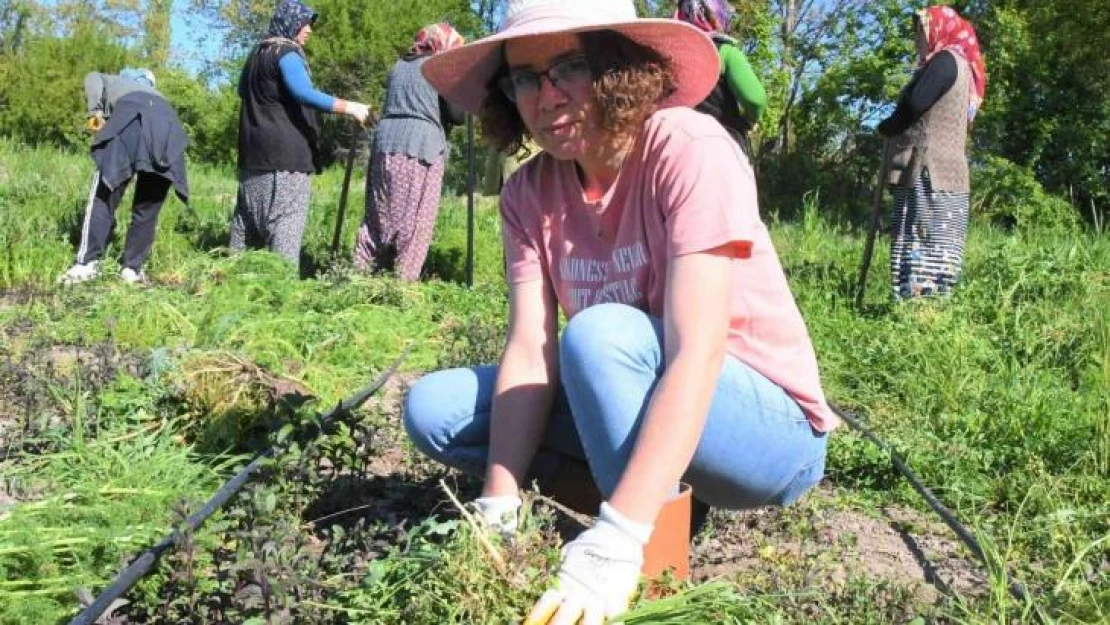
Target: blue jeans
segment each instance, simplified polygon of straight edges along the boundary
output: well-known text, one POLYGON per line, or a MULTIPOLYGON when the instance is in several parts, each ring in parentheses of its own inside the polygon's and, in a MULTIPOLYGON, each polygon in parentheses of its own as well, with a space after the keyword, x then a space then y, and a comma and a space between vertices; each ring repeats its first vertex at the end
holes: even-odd
MULTIPOLYGON (((537 460, 559 454, 586 461, 602 496, 610 497, 626 467, 654 389, 664 370, 662 321, 639 310, 622 304, 602 304, 585 309, 571 319, 560 340, 560 386, 537 460)), ((734 509, 751 508, 769 504, 788 505, 818 483, 824 474, 827 437, 813 429, 795 400, 768 379, 731 355, 725 358, 699 445, 682 480, 692 485, 695 497, 711 506, 734 509)), ((437 371, 418 380, 405 398, 404 425, 415 446, 431 458, 468 473, 483 476, 487 461, 491 406, 497 370, 495 365, 437 371)))

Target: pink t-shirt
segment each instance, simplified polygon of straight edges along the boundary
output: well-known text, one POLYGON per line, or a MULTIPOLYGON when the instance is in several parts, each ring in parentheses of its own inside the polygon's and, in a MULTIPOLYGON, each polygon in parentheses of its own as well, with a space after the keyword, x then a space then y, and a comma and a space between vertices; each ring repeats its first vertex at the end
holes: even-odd
POLYGON ((814 350, 764 224, 759 217, 754 174, 746 158, 718 122, 689 108, 668 108, 652 114, 623 164, 618 178, 599 202, 586 202, 574 161, 560 161, 542 152, 511 176, 501 196, 501 212, 510 283, 549 279, 567 319, 591 305, 608 302, 626 303, 658 317, 663 317, 667 259, 733 244, 731 315, 728 352, 779 385, 797 401, 817 431, 828 431, 840 424, 823 397, 814 350))

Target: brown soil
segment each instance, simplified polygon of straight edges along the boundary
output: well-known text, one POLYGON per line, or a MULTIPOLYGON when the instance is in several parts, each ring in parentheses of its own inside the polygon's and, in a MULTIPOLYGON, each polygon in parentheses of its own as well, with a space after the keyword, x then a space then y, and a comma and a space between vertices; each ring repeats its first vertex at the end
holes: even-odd
POLYGON ((921 601, 931 603, 939 598, 938 592, 955 591, 960 594, 978 594, 985 586, 986 578, 969 553, 945 527, 917 511, 904 508, 891 508, 875 511, 842 506, 831 489, 821 488, 792 508, 736 512, 716 511, 711 514, 710 527, 697 538, 692 554, 694 578, 700 581, 723 577, 728 578, 766 574, 782 569, 810 586, 841 588, 852 579, 860 579, 907 588, 921 601))
MULTIPOLYGON (((100 388, 122 371, 139 377, 142 369, 141 359, 134 354, 122 353, 111 342, 101 342, 86 346, 65 344, 42 346, 27 341, 17 353, 13 347, 13 341, 0 343, 0 460, 4 460, 9 452, 27 442, 26 437, 34 438, 63 419, 66 408, 52 394, 56 390, 64 394, 76 388, 91 390, 100 388)), ((19 337, 21 331, 16 323, 14 335, 19 337)), ((0 336, 9 339, 13 334, 0 336)))

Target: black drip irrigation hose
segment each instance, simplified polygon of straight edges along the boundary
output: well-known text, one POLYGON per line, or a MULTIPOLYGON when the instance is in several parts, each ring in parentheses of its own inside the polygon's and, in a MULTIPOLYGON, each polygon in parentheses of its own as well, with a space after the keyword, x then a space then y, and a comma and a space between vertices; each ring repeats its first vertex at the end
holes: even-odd
MULTIPOLYGON (((906 478, 914 489, 939 516, 985 567, 991 568, 987 557, 978 540, 972 533, 934 494, 891 446, 877 436, 854 415, 830 403, 832 410, 849 425, 851 429, 861 434, 888 454, 896 471, 906 478)), ((1001 572, 1005 579, 1008 591, 1017 600, 1027 602, 1029 597, 1023 584, 1016 582, 1003 565, 1001 572)))
MULTIPOLYGON (((989 569, 990 564, 979 542, 971 532, 934 494, 891 446, 877 436, 853 414, 830 403, 832 410, 854 430, 862 435, 888 454, 896 471, 906 478, 914 489, 971 551, 981 563, 989 569)), ((118 599, 152 569, 161 555, 174 545, 181 531, 175 530, 137 558, 87 607, 70 621, 70 625, 92 625, 118 599)), ((189 531, 196 531, 201 524, 241 489, 264 461, 274 455, 275 448, 271 447, 257 455, 252 461, 218 490, 201 509, 187 518, 186 525, 189 531)), ((407 356, 411 348, 411 343, 377 379, 349 398, 341 401, 332 411, 319 419, 320 428, 363 403, 379 390, 396 371, 407 356)), ((1018 582, 1003 568, 1002 572, 1011 595, 1020 601, 1026 602, 1029 598, 1024 586, 1018 582)))
MULTIPOLYGON (((87 607, 71 620, 69 625, 93 625, 108 608, 151 570, 161 555, 174 545, 181 531, 175 530, 131 562, 103 592, 87 607)), ((241 489, 264 461, 275 454, 275 446, 256 455, 250 463, 221 487, 205 504, 201 509, 188 517, 185 524, 189 531, 196 531, 201 524, 241 489)), ((345 400, 340 401, 332 411, 318 419, 321 426, 325 425, 363 403, 382 387, 389 378, 393 376, 412 348, 410 343, 387 369, 366 387, 345 400)))

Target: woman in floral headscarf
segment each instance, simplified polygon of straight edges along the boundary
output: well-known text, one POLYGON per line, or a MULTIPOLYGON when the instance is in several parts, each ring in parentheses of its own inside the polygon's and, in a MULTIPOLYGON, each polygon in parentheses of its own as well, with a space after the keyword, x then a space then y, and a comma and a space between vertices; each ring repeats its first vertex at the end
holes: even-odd
POLYGON ((721 63, 721 73, 717 85, 707 98, 694 108, 715 117, 739 144, 750 160, 752 155, 747 135, 753 126, 758 122, 766 108, 767 100, 766 93, 748 60, 733 38, 728 35, 734 11, 730 3, 725 0, 680 0, 674 18, 690 23, 710 35, 718 49, 721 63))
POLYGON ((366 188, 366 214, 358 234, 354 256, 355 265, 364 270, 394 270, 397 276, 405 280, 418 280, 432 238, 449 146, 447 136, 452 126, 463 121, 463 113, 445 102, 421 75, 421 67, 434 54, 464 45, 465 41, 450 25, 441 23, 424 27, 418 32, 410 49, 392 68, 388 77, 381 119, 374 136, 366 188))
POLYGON ((915 25, 918 68, 904 89, 892 114, 877 126, 880 134, 888 139, 883 159, 893 193, 891 269, 894 297, 901 298, 948 294, 959 278, 966 238, 970 200, 969 168, 965 150, 971 123, 982 102, 986 86, 986 71, 974 27, 949 6, 932 6, 915 13, 915 25))

